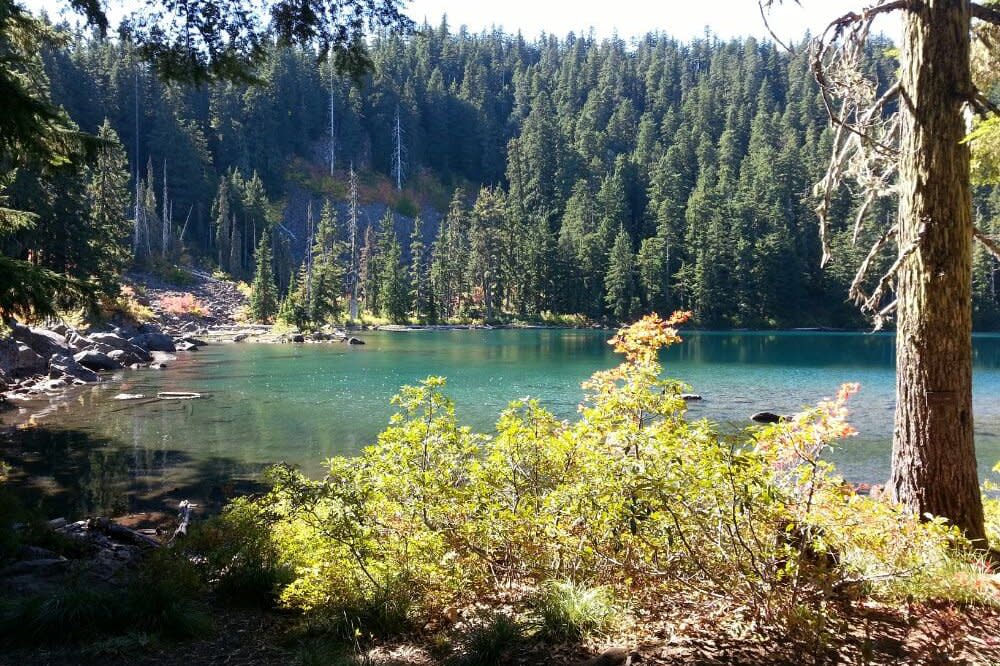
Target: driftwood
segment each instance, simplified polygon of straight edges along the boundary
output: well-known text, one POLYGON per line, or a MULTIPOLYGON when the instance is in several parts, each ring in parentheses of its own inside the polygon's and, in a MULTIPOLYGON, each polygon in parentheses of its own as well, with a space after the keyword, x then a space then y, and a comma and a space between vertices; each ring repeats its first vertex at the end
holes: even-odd
POLYGON ((88 521, 88 529, 101 532, 113 539, 122 542, 144 547, 160 547, 160 542, 153 538, 137 531, 118 524, 107 518, 96 518, 88 521))
POLYGON ((201 393, 191 392, 160 392, 156 394, 159 399, 168 400, 179 400, 198 399, 202 397, 201 393))
POLYGON ((179 516, 180 522, 167 544, 170 544, 180 536, 186 536, 190 522, 193 508, 198 506, 186 500, 181 500, 179 507, 179 516))

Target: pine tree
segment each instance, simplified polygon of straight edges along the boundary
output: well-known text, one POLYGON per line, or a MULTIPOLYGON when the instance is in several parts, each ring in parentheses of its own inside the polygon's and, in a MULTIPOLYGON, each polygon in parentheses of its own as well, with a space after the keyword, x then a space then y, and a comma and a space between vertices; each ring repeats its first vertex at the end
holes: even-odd
POLYGON ((481 188, 473 209, 468 237, 469 250, 467 268, 467 282, 475 294, 474 298, 482 304, 484 317, 491 321, 495 315, 495 308, 500 296, 502 281, 500 273, 500 235, 504 216, 505 202, 501 191, 490 188, 481 188))
POLYGON ((308 317, 313 326, 318 327, 340 315, 342 309, 340 300, 343 290, 344 270, 340 262, 340 257, 343 252, 343 243, 337 239, 336 214, 331 202, 327 200, 323 207, 311 250, 312 260, 309 264, 311 289, 308 298, 308 317))
POLYGON ((306 304, 304 303, 303 292, 298 286, 297 273, 293 271, 290 277, 288 290, 282 299, 276 316, 276 320, 287 326, 291 326, 298 330, 304 330, 308 328, 309 320, 306 304))
POLYGON ((359 254, 359 267, 358 272, 359 296, 363 309, 373 312, 377 310, 381 270, 379 253, 374 230, 371 226, 365 228, 364 241, 359 254))
POLYGON ((627 232, 622 227, 616 238, 610 254, 607 274, 605 280, 605 301, 610 312, 619 322, 628 321, 638 313, 639 303, 637 296, 635 269, 635 259, 631 246, 631 242, 627 232))
POLYGON ((379 314, 394 323, 405 323, 411 308, 410 295, 410 287, 406 269, 402 260, 402 249, 395 231, 392 213, 388 211, 380 226, 378 245, 379 262, 377 308, 379 314))
POLYGON ((436 320, 432 292, 430 282, 430 275, 425 244, 423 238, 422 219, 418 216, 414 220, 413 228, 410 238, 410 261, 409 278, 411 289, 411 300, 416 318, 422 323, 436 320))
POLYGON ((270 239, 271 233, 265 230, 256 249, 256 268, 254 277, 251 287, 251 294, 249 306, 249 313, 252 320, 258 322, 271 322, 278 311, 278 296, 273 273, 273 260, 270 239))
POLYGON ((92 168, 88 169, 87 195, 89 206, 90 227, 92 236, 91 246, 93 254, 97 261, 95 276, 106 292, 114 291, 121 273, 126 269, 131 259, 130 250, 130 225, 125 216, 130 198, 128 183, 130 178, 126 156, 117 135, 106 118, 96 136, 103 142, 92 168))
POLYGON ((453 194, 446 218, 442 221, 434 247, 431 268, 431 278, 434 295, 434 300, 438 307, 440 316, 445 319, 462 314, 468 301, 469 295, 466 283, 466 264, 468 257, 468 238, 469 218, 465 203, 465 191, 458 187, 453 194))

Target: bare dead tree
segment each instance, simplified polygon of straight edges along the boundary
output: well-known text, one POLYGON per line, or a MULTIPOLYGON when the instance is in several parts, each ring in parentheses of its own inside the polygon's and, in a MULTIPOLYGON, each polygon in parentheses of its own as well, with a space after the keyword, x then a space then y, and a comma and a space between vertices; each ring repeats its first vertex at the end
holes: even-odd
POLYGON ((404 132, 401 121, 400 107, 397 102, 394 118, 392 134, 393 142, 392 167, 392 173, 396 181, 397 190, 401 190, 405 175, 406 149, 404 143, 404 132))

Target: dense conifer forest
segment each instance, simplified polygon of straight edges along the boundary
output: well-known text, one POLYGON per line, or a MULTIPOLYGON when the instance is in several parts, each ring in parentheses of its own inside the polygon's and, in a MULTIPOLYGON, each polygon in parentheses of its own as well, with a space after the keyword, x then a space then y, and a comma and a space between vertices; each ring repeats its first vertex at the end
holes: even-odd
MULTIPOLYGON (((11 241, 19 252, 57 270, 88 277, 126 264, 130 250, 141 258, 194 259, 251 282, 258 246, 270 253, 277 294, 265 317, 309 281, 319 269, 330 303, 283 303, 284 314, 303 322, 316 307, 335 315, 347 310, 342 296, 356 283, 361 307, 393 320, 438 321, 456 317, 580 313, 596 319, 628 320, 648 311, 692 310, 705 327, 865 326, 846 294, 855 271, 874 238, 852 239, 857 202, 847 190, 835 204, 831 237, 834 259, 824 270, 811 188, 826 170, 833 135, 803 47, 795 55, 754 39, 722 41, 710 35, 685 43, 656 32, 631 42, 583 35, 525 37, 497 31, 475 34, 442 22, 407 37, 374 38, 370 46, 374 70, 360 79, 337 74, 306 49, 276 48, 258 75, 260 85, 217 83, 195 86, 163 83, 126 46, 67 31, 65 45, 42 53, 51 96, 82 130, 121 144, 114 157, 82 173, 47 163, 19 171, 7 193, 13 205, 30 201, 40 215, 36 228, 11 241), (354 230, 349 223, 352 169, 362 204, 387 204, 386 220, 363 216, 354 230), (128 210, 129 228, 110 223, 109 209, 128 210), (65 243, 67 232, 81 236, 78 243, 65 243), (95 224, 77 223, 84 210, 95 224), (104 188, 94 185, 102 168, 104 188)), ((996 288, 997 261, 977 249, 974 280, 976 325, 985 329, 1000 325, 1000 300, 996 288)), ((973 202, 980 227, 994 233, 1000 225, 1000 197, 983 187, 973 202)), ((871 69, 889 82, 897 65, 885 41, 870 47, 871 69)), ((881 218, 896 215, 889 203, 866 213, 881 218)))

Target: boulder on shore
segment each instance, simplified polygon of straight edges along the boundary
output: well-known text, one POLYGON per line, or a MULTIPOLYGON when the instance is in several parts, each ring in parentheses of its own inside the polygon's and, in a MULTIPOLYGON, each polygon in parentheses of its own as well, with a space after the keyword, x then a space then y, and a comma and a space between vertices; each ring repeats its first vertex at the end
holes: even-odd
MULTIPOLYGON (((119 335, 115 333, 96 333, 89 336, 93 342, 101 345, 105 345, 115 350, 119 350, 137 358, 139 362, 150 362, 152 357, 148 350, 134 344, 119 335)), ((127 360, 115 359, 124 364, 128 364, 127 360)), ((106 352, 110 356, 114 357, 110 352, 106 352)))
POLYGON ((94 371, 87 368, 76 361, 73 356, 65 355, 55 355, 49 360, 50 377, 54 378, 67 377, 89 383, 100 381, 99 377, 94 371))
POLYGON ((16 340, 28 346, 40 355, 47 358, 56 355, 72 355, 73 351, 62 336, 49 330, 27 326, 15 323, 12 327, 11 336, 16 340))
POLYGON ((0 370, 12 377, 21 377, 33 375, 45 372, 47 365, 46 360, 34 350, 24 343, 13 340, 2 340, 0 344, 0 370))
POLYGON ((99 351, 92 350, 88 350, 77 353, 73 356, 74 360, 84 367, 94 371, 106 371, 119 369, 123 367, 122 363, 110 357, 109 355, 99 351))
POLYGON ((107 356, 114 361, 118 362, 122 367, 127 367, 141 364, 149 361, 147 360, 152 358, 147 354, 142 357, 127 351, 118 349, 113 349, 106 352, 107 356))
POLYGON ((173 340, 170 336, 163 333, 153 332, 142 333, 129 339, 131 343, 152 352, 156 351, 163 352, 172 352, 176 351, 176 346, 173 340))

